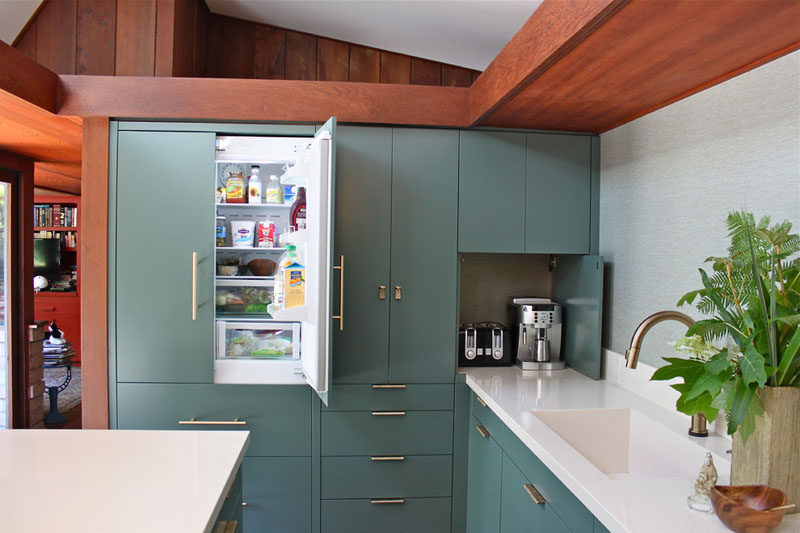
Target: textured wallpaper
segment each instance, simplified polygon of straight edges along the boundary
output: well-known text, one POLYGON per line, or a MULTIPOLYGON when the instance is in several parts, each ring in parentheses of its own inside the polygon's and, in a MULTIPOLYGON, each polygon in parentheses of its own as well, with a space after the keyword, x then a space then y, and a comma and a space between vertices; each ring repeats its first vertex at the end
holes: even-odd
MULTIPOLYGON (((659 310, 676 309, 676 302, 685 292, 701 286, 697 270, 709 255, 725 255, 727 244, 725 218, 728 212, 745 207, 758 215, 769 214, 776 220, 789 219, 800 232, 800 52, 796 52, 601 135, 600 252, 606 259, 606 273, 603 346, 623 354, 637 325, 646 316, 659 310)), ((644 342, 640 360, 660 366, 660 357, 674 353, 667 343, 686 332, 680 324, 664 323, 653 328, 644 342)), ((684 312, 699 317, 693 309, 683 308, 684 312)))

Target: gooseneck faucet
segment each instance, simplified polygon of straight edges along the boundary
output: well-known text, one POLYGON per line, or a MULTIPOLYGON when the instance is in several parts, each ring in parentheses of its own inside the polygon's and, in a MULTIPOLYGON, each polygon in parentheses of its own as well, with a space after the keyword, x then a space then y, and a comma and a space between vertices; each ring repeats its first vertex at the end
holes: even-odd
MULTIPOLYGON (((630 345, 625 354, 626 367, 630 369, 635 369, 638 363, 639 353, 643 339, 649 330, 658 323, 671 320, 680 322, 690 328, 694 324, 694 320, 686 314, 676 311, 660 311, 649 316, 642 321, 636 329, 631 339, 630 345)), ((708 436, 707 423, 706 416, 702 413, 697 413, 691 417, 691 426, 688 433, 693 436, 704 437, 708 436)))

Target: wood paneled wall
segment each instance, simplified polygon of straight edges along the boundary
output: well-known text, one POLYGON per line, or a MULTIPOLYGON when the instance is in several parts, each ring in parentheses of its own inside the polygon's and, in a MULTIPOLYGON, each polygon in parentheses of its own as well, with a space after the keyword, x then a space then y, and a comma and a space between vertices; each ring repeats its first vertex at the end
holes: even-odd
POLYGON ((455 66, 211 13, 203 0, 46 0, 14 43, 15 47, 58 74, 157 76, 337 81, 454 86, 469 87, 481 72, 455 66))

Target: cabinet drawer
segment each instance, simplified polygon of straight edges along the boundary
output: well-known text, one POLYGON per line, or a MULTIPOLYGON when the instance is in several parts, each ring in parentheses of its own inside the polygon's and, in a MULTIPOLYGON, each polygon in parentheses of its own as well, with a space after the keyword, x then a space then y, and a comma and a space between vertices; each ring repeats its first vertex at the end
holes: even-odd
POLYGON ((429 533, 450 533, 451 503, 450 498, 408 498, 399 503, 371 503, 376 500, 326 500, 321 502, 321 533, 374 533, 378 530, 382 533, 406 533, 414 531, 429 533))
POLYGON ((548 505, 568 527, 572 533, 592 533, 594 529, 594 518, 591 513, 578 499, 538 458, 510 429, 506 428, 501 445, 510 459, 527 479, 535 486, 546 500, 548 505))
POLYGON ((357 455, 433 455, 437 454, 448 455, 452 453, 453 419, 453 411, 396 411, 405 414, 386 416, 376 414, 382 412, 322 412, 322 456, 357 455))
POLYGON ((321 461, 321 490, 323 499, 386 498, 411 497, 447 497, 451 495, 452 481, 452 455, 436 455, 434 456, 370 456, 348 457, 323 457, 321 461))
POLYGON ((398 410, 453 410, 454 394, 454 384, 416 384, 398 385, 376 384, 374 385, 336 385, 331 393, 329 405, 322 410, 335 411, 398 410))
POLYGON ((311 456, 311 423, 312 397, 310 388, 302 386, 219 385, 186 384, 118 383, 117 388, 118 429, 132 429, 243 430, 250 431, 251 442, 247 452, 247 456, 311 456), (199 425, 179 424, 179 421, 231 421, 237 419, 246 421, 246 425, 199 425))
POLYGON ((483 405, 479 396, 473 391, 471 401, 471 410, 473 415, 478 421, 499 442, 501 446, 504 444, 505 434, 508 430, 506 426, 492 410, 487 406, 483 405))
POLYGON ((242 473, 243 478, 242 495, 242 516, 244 533, 278 532, 283 533, 309 533, 312 529, 312 473, 311 458, 285 457, 246 457, 243 462, 242 473))

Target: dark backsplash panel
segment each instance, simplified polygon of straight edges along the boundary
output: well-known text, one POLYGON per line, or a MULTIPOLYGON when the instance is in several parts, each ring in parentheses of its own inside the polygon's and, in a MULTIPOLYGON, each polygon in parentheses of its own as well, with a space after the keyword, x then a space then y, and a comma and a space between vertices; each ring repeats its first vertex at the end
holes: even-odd
POLYGON ((549 269, 549 255, 529 254, 495 254, 461 253, 460 258, 460 306, 459 323, 469 323, 489 321, 498 322, 513 330, 517 322, 516 308, 508 305, 513 297, 544 297, 548 298, 552 296, 552 273, 549 269))

